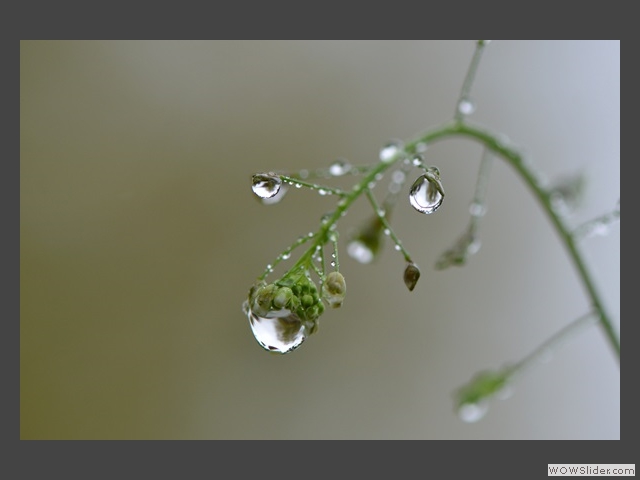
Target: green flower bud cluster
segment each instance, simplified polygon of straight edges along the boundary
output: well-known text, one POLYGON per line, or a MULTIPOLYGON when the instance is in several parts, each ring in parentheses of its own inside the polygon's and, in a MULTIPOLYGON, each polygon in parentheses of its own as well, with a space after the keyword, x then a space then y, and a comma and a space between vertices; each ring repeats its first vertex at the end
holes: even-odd
POLYGON ((315 333, 318 327, 317 321, 324 311, 324 305, 321 300, 317 287, 306 271, 302 273, 293 274, 290 272, 282 278, 273 283, 267 285, 262 282, 253 287, 249 294, 249 300, 252 312, 261 317, 268 317, 270 313, 284 310, 288 310, 304 324, 309 334, 315 333))

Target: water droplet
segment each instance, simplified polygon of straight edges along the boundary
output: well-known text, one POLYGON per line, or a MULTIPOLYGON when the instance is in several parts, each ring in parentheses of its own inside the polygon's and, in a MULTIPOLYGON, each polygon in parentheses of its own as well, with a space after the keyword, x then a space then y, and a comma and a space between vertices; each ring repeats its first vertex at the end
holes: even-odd
POLYGON ((318 189, 318 195, 324 196, 330 194, 331 192, 322 188, 318 189))
POLYGON ((405 180, 406 176, 404 172, 400 170, 397 170, 392 173, 392 181, 399 184, 403 183, 405 180))
POLYGON ((299 188, 298 189, 302 188, 302 185, 299 183, 295 183, 295 188, 299 188))
POLYGON ((398 244, 397 243, 394 247, 394 248, 396 251, 400 251, 401 250, 401 246, 398 244))
POLYGON ((423 159, 422 155, 415 155, 411 160, 412 165, 418 167, 422 165, 423 165, 424 157, 423 159))
POLYGON ((381 217, 384 217, 386 213, 386 212, 384 208, 380 208, 377 210, 377 214, 381 217))
POLYGON ((372 181, 368 183, 368 188, 371 189, 372 189, 376 186, 376 182, 374 181, 372 181))
POLYGON ((481 240, 474 236, 470 242, 467 246, 466 251, 468 255, 472 255, 477 254, 481 247, 481 240))
POLYGON ((335 261, 331 261, 330 264, 333 268, 334 267, 336 266, 336 262, 335 261))
POLYGON ((334 252, 332 252, 331 255, 332 258, 336 258, 336 253, 334 252))
POLYGON ((400 140, 394 139, 390 141, 380 150, 379 155, 380 160, 386 163, 391 162, 399 152, 403 150, 405 144, 400 140))
POLYGON ((287 309, 275 310, 271 310, 264 316, 260 316, 253 312, 249 306, 249 301, 243 302, 243 311, 247 316, 254 336, 260 345, 267 350, 283 354, 292 351, 303 343, 308 334, 307 329, 305 325, 296 314, 287 309))
POLYGON ((457 107, 460 114, 465 115, 470 115, 475 112, 476 107, 474 101, 468 97, 460 99, 457 107))
POLYGON ((329 173, 333 176, 340 176, 344 175, 350 171, 352 167, 350 163, 343 158, 339 158, 332 163, 329 168, 329 173))
POLYGON ((402 188, 400 183, 392 182, 388 184, 388 190, 390 193, 395 195, 396 194, 400 192, 401 188, 402 188))
POLYGON ((483 418, 486 414, 488 410, 488 403, 484 402, 476 403, 465 403, 461 405, 458 409, 458 414, 459 418, 465 422, 470 423, 476 422, 483 418))
POLYGON ((286 251, 281 254, 281 256, 282 260, 286 260, 290 258, 291 254, 291 252, 290 251, 286 251))
POLYGON ((366 264, 371 263, 374 257, 373 251, 365 245, 365 244, 358 240, 355 240, 350 242, 347 246, 347 252, 349 256, 360 263, 366 264))
POLYGON ((486 212, 486 208, 482 203, 476 202, 472 202, 469 207, 469 212, 472 216, 476 217, 480 217, 484 216, 486 212))
POLYGON ((273 266, 270 264, 269 263, 266 267, 266 269, 269 273, 273 272, 273 266))
POLYGON ((391 232, 389 228, 385 228, 383 231, 384 234, 388 236, 389 236, 391 232))
POLYGON ((306 235, 310 238, 312 238, 314 235, 314 233, 312 232, 310 232, 306 235))
POLYGON ((261 173, 253 175, 252 180, 252 191, 262 199, 274 197, 279 191, 283 181, 276 175, 272 173, 261 173))
POLYGON ((411 204, 419 213, 430 214, 436 211, 442 203, 444 197, 444 193, 439 176, 430 170, 422 176, 418 177, 411 187, 409 197, 411 204))

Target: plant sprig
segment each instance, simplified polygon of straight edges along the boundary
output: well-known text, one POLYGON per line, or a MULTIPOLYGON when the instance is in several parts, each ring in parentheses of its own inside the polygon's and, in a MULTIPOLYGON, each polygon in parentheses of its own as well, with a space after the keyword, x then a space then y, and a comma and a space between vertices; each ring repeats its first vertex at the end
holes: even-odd
MULTIPOLYGON (((488 42, 482 39, 476 43, 476 48, 460 94, 453 119, 418 135, 405 143, 395 140, 382 147, 378 162, 354 168, 342 159, 327 170, 305 171, 303 175, 261 173, 253 176, 253 191, 264 199, 275 198, 279 201, 287 185, 310 188, 323 195, 331 194, 339 197, 334 210, 323 217, 317 230, 299 238, 269 266, 251 289, 243 307, 257 340, 266 349, 280 353, 286 353, 298 347, 308 335, 317 331, 318 320, 326 305, 340 307, 347 291, 344 278, 338 271, 338 223, 355 201, 364 194, 375 213, 350 241, 347 253, 362 263, 369 263, 377 254, 383 238, 389 236, 406 261, 403 279, 408 289, 413 290, 420 276, 419 269, 390 225, 390 215, 407 175, 415 168, 423 172, 414 182, 410 190, 410 204, 421 213, 430 214, 438 209, 445 195, 438 168, 425 165, 423 155, 429 145, 453 138, 463 138, 481 144, 483 152, 467 230, 451 249, 444 253, 436 265, 438 269, 465 263, 468 255, 477 249, 476 238, 481 216, 484 214, 487 182, 493 158, 500 158, 511 166, 530 191, 550 221, 566 251, 589 298, 591 311, 554 335, 538 349, 517 363, 495 372, 483 372, 458 394, 458 407, 489 397, 499 390, 516 374, 532 363, 542 350, 549 347, 594 319, 600 326, 618 361, 620 357, 620 340, 576 242, 602 226, 607 226, 619 219, 619 208, 575 229, 570 228, 558 204, 562 189, 549 187, 542 181, 522 154, 500 134, 470 122, 467 118, 475 108, 470 93, 482 53, 488 42), (347 173, 363 175, 349 191, 307 182, 305 178, 341 176, 347 173), (293 249, 309 244, 294 264, 282 277, 270 284, 265 279, 278 262, 289 258, 293 249), (382 205, 376 200, 373 191, 386 172, 396 167, 397 179, 393 175, 382 205), (331 264, 335 271, 326 274, 323 248, 328 244, 333 248, 335 259, 331 264), (319 279, 323 287, 318 291, 312 278, 313 272, 319 279), (314 258, 320 261, 320 267, 314 263, 314 258)), ((467 411, 469 419, 477 417, 481 412, 477 408, 467 411)))

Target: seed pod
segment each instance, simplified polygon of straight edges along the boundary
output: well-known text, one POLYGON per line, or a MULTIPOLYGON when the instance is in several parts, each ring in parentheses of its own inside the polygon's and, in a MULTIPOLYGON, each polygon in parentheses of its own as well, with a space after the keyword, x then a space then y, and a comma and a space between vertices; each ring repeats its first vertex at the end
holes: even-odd
POLYGON ((420 275, 420 271, 418 267, 415 263, 411 262, 407 264, 404 273, 404 280, 405 284, 409 290, 409 291, 413 291, 419 279, 420 275))

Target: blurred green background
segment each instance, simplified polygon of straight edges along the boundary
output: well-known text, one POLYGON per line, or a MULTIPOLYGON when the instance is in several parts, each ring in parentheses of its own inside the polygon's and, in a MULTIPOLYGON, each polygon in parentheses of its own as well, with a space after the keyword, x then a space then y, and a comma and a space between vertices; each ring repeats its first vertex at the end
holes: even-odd
MULTIPOLYGON (((488 212, 481 227, 482 249, 466 267, 437 272, 431 265, 465 228, 481 151, 478 145, 458 139, 431 146, 426 161, 439 167, 447 197, 436 215, 422 216, 402 201, 393 216, 394 229, 424 272, 412 294, 402 284, 403 260, 389 245, 375 265, 358 265, 346 256, 343 241, 368 213, 367 203, 360 200, 340 223, 341 270, 348 281, 344 307, 324 313, 319 332, 287 356, 270 355, 256 344, 240 306, 249 288, 268 263, 301 234, 314 229, 336 200, 304 190, 292 190, 278 206, 262 206, 251 193, 250 179, 253 172, 324 167, 340 156, 356 163, 374 162, 380 146, 392 137, 407 138, 450 119, 474 46, 470 41, 25 41, 21 43, 20 419, 22 439, 620 439, 620 369, 610 348, 596 326, 581 334, 518 381, 511 399, 493 403, 486 417, 475 425, 461 422, 453 411, 452 393, 478 371, 521 358, 558 329, 588 310, 588 301, 561 244, 529 192, 506 164, 496 161, 489 186, 488 212)), ((551 180, 583 170, 588 177, 585 203, 570 221, 578 223, 611 210, 620 196, 620 41, 494 41, 485 52, 473 91, 478 107, 471 119, 508 135, 551 180)), ((586 240, 583 248, 604 302, 620 328, 620 230, 617 224, 608 236, 586 240)))

